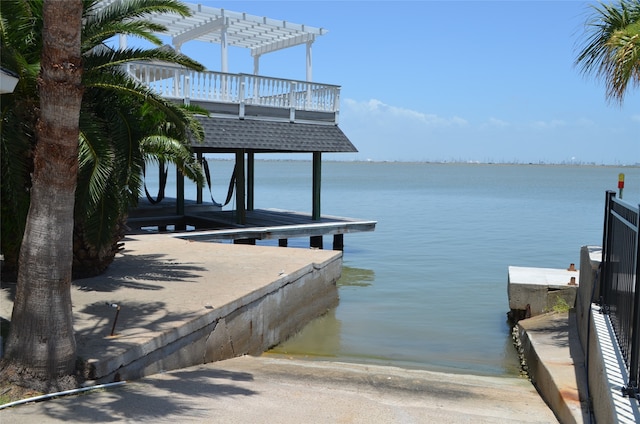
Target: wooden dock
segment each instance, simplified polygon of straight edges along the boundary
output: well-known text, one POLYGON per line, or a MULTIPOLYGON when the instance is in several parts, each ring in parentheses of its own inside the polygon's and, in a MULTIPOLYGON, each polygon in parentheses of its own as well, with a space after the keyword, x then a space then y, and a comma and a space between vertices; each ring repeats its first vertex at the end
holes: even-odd
POLYGON ((343 234, 374 231, 377 222, 337 216, 322 215, 320 220, 313 220, 311 214, 278 209, 260 209, 245 211, 244 224, 239 224, 236 210, 224 211, 213 205, 205 205, 186 201, 183 215, 175 214, 175 201, 169 199, 161 205, 152 205, 144 203, 131 212, 127 223, 130 235, 153 232, 180 232, 184 238, 202 241, 217 241, 230 240, 235 243, 254 244, 256 240, 278 239, 280 246, 286 246, 289 238, 310 237, 310 247, 322 248, 322 236, 333 235, 333 250, 343 250, 343 234))

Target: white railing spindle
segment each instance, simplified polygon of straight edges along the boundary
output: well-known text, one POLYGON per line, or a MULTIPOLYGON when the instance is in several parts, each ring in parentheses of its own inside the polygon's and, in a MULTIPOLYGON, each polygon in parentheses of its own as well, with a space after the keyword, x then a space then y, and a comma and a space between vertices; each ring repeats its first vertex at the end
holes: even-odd
POLYGON ((169 65, 164 66, 146 63, 129 63, 125 68, 135 80, 144 84, 157 93, 168 98, 220 102, 264 106, 269 107, 337 113, 339 109, 339 98, 340 90, 338 86, 245 74, 231 74, 211 71, 197 72, 169 65))

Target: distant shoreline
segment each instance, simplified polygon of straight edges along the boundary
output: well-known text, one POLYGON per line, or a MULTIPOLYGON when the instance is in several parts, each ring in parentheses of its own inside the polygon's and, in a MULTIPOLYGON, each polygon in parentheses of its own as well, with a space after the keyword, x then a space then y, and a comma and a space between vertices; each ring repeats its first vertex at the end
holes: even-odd
MULTIPOLYGON (((391 160, 352 160, 322 159, 326 163, 347 163, 398 164, 420 164, 443 165, 488 165, 511 166, 554 166, 577 167, 619 168, 640 168, 640 163, 630 164, 600 164, 589 162, 494 162, 468 161, 413 161, 391 160)), ((312 162, 312 159, 278 158, 272 158, 256 157, 255 161, 274 162, 312 162)), ((235 158, 217 157, 209 157, 208 160, 227 161, 235 161, 235 158)))

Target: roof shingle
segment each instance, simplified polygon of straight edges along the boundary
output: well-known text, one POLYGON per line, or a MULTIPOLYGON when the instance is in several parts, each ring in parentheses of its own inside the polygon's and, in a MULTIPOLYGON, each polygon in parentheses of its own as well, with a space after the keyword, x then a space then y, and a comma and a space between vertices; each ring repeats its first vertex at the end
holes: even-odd
POLYGON ((212 117, 198 117, 205 131, 205 143, 192 144, 194 149, 205 152, 230 152, 239 149, 267 152, 358 152, 355 147, 337 125, 325 124, 294 123, 283 121, 274 121, 212 117))

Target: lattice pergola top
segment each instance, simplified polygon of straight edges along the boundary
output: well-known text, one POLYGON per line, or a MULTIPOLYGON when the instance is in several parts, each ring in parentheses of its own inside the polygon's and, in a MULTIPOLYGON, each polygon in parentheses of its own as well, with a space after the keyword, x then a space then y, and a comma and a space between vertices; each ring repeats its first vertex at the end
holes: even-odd
MULTIPOLYGON (((169 30, 163 34, 171 37, 173 46, 179 47, 186 42, 194 40, 222 44, 226 41, 227 45, 250 49, 251 55, 255 56, 314 41, 316 37, 328 33, 326 29, 297 24, 286 21, 263 17, 192 3, 184 2, 192 10, 192 16, 186 17, 168 13, 151 15, 151 21, 164 25, 169 30)), ((106 7, 121 0, 102 0, 102 7, 106 7)))
POLYGON ((194 40, 220 44, 224 44, 226 36, 226 45, 250 49, 251 55, 255 56, 314 41, 317 36, 326 34, 327 30, 270 18, 251 15, 207 6, 200 4, 186 3, 192 12, 192 16, 184 18, 174 14, 157 15, 152 19, 168 28, 168 35, 172 37, 172 44, 178 48, 186 42, 194 40))
MULTIPOLYGON (((254 74, 258 74, 259 68, 259 57, 264 54, 306 43, 306 72, 308 81, 312 81, 312 57, 311 46, 316 37, 328 33, 326 29, 313 27, 305 25, 216 8, 199 4, 184 2, 192 10, 192 17, 182 17, 176 14, 155 14, 149 19, 166 27, 168 32, 162 33, 171 37, 173 45, 178 51, 185 42, 194 40, 218 44, 221 46, 221 72, 228 72, 227 56, 227 46, 233 46, 249 49, 251 54, 254 58, 254 74)), ((122 0, 102 0, 102 7, 106 7, 122 0)), ((121 37, 121 43, 126 43, 121 37)))

